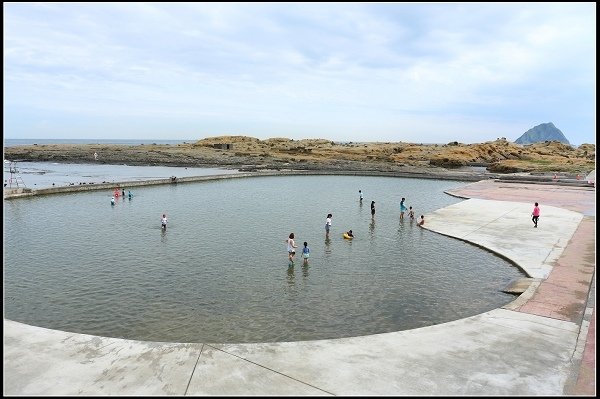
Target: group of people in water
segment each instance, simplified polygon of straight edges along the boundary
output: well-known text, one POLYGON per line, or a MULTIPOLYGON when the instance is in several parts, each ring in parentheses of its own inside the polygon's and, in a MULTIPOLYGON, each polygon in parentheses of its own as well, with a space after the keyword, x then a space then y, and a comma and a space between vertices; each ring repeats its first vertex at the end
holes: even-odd
MULTIPOLYGON (((120 191, 119 188, 115 188, 113 195, 111 198, 111 205, 115 205, 115 199, 119 197, 121 195, 124 200, 126 196, 125 194, 125 190, 123 187, 120 191)), ((130 201, 132 199, 133 195, 129 189, 128 191, 128 195, 127 195, 130 201)))
MULTIPOLYGON (((291 266, 293 264, 297 246, 294 240, 294 233, 291 233, 286 241, 287 245, 288 258, 291 266)), ((411 205, 407 210, 405 203, 406 198, 402 197, 400 204, 400 219, 404 221, 404 215, 408 210, 408 217, 412 223, 415 219, 414 211, 411 205)), ((326 217, 325 227, 326 237, 329 237, 329 235, 332 223, 332 215, 330 212, 326 217)), ((302 251, 302 257, 304 260, 304 264, 307 265, 310 252, 307 242, 304 242, 304 247, 302 251)), ((343 237, 350 240, 355 237, 351 229, 343 233, 343 237)), ((418 226, 423 226, 425 222, 424 215, 420 215, 420 219, 417 223, 418 226)), ((371 201, 371 214, 373 218, 375 214, 375 201, 371 201)), ((364 198, 362 190, 359 190, 359 201, 361 205, 364 198)))
MULTIPOLYGON (((294 238, 295 237, 294 233, 291 233, 286 241, 287 242, 288 258, 291 264, 293 264, 297 246, 295 243, 294 238)), ((306 241, 302 244, 304 245, 302 252, 302 257, 304 261, 304 265, 307 265, 310 254, 310 250, 306 241)))

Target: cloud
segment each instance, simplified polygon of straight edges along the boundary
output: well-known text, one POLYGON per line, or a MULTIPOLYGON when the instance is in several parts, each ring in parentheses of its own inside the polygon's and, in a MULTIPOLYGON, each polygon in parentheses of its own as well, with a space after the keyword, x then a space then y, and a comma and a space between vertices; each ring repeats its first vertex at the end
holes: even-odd
MULTIPOLYGON (((52 120, 66 124, 79 113, 98 120, 114 115, 133 125, 123 127, 129 134, 142 126, 131 121, 141 118, 153 121, 167 136, 169 123, 209 126, 219 131, 252 130, 255 137, 288 136, 295 138, 314 136, 346 141, 409 136, 444 143, 443 134, 454 137, 462 132, 473 142, 512 136, 517 137, 535 124, 552 121, 574 142, 595 142, 595 4, 525 3, 446 4, 392 3, 370 4, 351 3, 335 4, 123 3, 81 4, 53 3, 5 4, 5 104, 29 112, 30 119, 51 112, 58 116, 52 120), (579 118, 568 118, 568 112, 577 112, 579 118)), ((12 118, 6 132, 25 130, 12 118)), ((44 127, 28 134, 44 135, 44 127)))

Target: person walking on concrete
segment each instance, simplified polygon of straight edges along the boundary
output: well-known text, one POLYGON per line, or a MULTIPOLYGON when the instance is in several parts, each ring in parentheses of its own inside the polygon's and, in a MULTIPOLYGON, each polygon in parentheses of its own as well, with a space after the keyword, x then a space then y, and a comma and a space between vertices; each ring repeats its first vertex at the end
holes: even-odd
POLYGON ((534 208, 532 212, 532 220, 534 224, 534 228, 537 228, 538 226, 538 221, 540 214, 540 209, 537 202, 535 202, 535 204, 534 208))

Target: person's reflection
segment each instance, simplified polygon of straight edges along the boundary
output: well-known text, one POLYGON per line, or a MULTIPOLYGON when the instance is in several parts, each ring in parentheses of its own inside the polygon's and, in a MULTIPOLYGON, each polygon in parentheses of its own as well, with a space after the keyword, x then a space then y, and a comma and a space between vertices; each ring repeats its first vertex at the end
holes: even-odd
POLYGON ((302 272, 303 278, 307 278, 309 274, 309 266, 308 264, 304 264, 302 267, 302 272))
POLYGON ((162 229, 161 227, 161 241, 162 243, 166 243, 167 242, 166 229, 162 229))
POLYGON ((373 216, 370 223, 369 228, 371 236, 373 236, 374 232, 375 224, 375 220, 374 216, 373 216))
POLYGON ((292 265, 290 266, 288 266, 287 273, 287 281, 288 285, 290 288, 294 286, 295 284, 295 279, 294 266, 292 265))
POLYGON ((327 257, 328 256, 331 254, 331 248, 330 243, 331 245, 331 240, 328 234, 325 238, 325 246, 324 253, 327 257))

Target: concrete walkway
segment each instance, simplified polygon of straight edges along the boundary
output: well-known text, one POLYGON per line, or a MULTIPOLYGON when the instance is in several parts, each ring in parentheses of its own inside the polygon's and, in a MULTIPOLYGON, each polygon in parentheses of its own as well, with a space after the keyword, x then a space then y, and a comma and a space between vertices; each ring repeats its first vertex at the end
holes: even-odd
MULTIPOLYGON (((470 199, 426 215, 426 228, 483 246, 513 261, 531 276, 541 278, 511 303, 502 308, 457 321, 406 331, 331 340, 255 344, 161 343, 118 339, 56 331, 4 320, 4 395, 445 395, 595 395, 595 214, 588 209, 576 210, 546 200, 546 186, 528 185, 531 198, 521 194, 522 202, 470 199), (542 211, 538 228, 534 228, 530 218, 534 196, 542 211)), ((505 192, 489 182, 482 182, 486 187, 470 185, 451 194, 468 197, 471 190, 492 198, 494 190, 505 192)), ((584 190, 570 194, 595 199, 595 191, 584 190)), ((573 200, 574 206, 581 206, 581 201, 573 200)))

